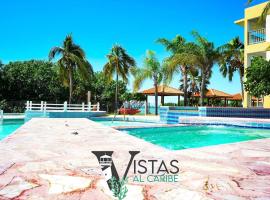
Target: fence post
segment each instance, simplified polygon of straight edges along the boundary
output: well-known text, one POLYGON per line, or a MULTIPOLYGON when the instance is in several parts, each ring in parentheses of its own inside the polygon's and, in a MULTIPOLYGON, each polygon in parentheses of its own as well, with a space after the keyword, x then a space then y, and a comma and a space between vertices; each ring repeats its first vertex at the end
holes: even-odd
POLYGON ((42 112, 43 108, 43 101, 41 101, 40 111, 41 110, 42 112))
POLYGON ((29 101, 27 101, 26 104, 26 109, 28 112, 29 108, 29 101))
POLYGON ((101 110, 100 109, 100 104, 101 103, 97 102, 97 111, 101 110))
POLYGON ((30 101, 30 111, 32 111, 32 101, 30 101))
POLYGON ((65 101, 64 104, 64 112, 67 112, 67 101, 65 101))
POLYGON ((83 101, 82 106, 82 111, 84 111, 84 110, 85 105, 83 101))
POLYGON ((0 110, 0 125, 3 121, 3 110, 0 110))
POLYGON ((91 111, 91 102, 88 102, 88 111, 91 111))
POLYGON ((43 109, 46 113, 46 111, 47 107, 46 109, 47 103, 45 100, 43 109))

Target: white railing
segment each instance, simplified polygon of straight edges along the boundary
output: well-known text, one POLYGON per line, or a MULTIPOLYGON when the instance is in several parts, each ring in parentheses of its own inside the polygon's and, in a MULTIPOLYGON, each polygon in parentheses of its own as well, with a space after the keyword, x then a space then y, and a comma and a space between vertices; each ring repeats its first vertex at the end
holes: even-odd
POLYGON ((260 28, 262 29, 259 29, 251 31, 248 32, 248 44, 254 44, 261 43, 266 41, 266 29, 264 28, 260 28))
POLYGON ((93 106, 90 102, 87 104, 84 103, 80 104, 69 104, 66 102, 65 102, 62 104, 56 104, 48 103, 45 101, 41 101, 41 103, 34 103, 31 101, 27 101, 26 104, 26 110, 29 111, 61 111, 66 112, 71 111, 76 112, 74 111, 80 112, 99 111, 100 111, 100 104, 98 103, 94 105, 93 106))
POLYGON ((0 125, 3 121, 3 110, 0 110, 0 125))

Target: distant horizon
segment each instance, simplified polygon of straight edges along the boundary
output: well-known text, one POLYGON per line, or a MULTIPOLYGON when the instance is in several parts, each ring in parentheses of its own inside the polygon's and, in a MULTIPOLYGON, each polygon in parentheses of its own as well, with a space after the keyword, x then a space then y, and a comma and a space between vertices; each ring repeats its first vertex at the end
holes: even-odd
MULTIPOLYGON (((120 0, 116 1, 110 0, 102 3, 98 0, 86 1, 88 0, 79 0, 75 2, 69 0, 56 2, 51 0, 44 2, 12 0, 1 3, 3 9, 0 14, 1 21, 0 22, 1 29, 0 36, 0 59, 5 65, 9 62, 29 60, 33 59, 40 60, 48 60, 48 55, 49 51, 52 47, 61 45, 66 35, 72 33, 75 43, 81 46, 86 52, 87 58, 92 65, 95 71, 101 71, 106 61, 106 56, 109 52, 113 44, 119 44, 125 48, 130 55, 134 57, 137 63, 138 67, 141 67, 146 50, 150 49, 156 52, 158 58, 161 62, 168 54, 162 45, 156 43, 157 39, 163 37, 172 39, 178 34, 184 37, 188 40, 192 40, 191 31, 196 30, 210 41, 214 42, 216 47, 226 43, 238 35, 243 41, 243 28, 234 24, 234 21, 243 18, 247 0, 219 2, 213 0, 203 1, 195 0, 187 2, 180 2, 176 0, 169 0, 165 2, 161 0, 153 1, 151 0, 146 2, 142 0, 134 1, 130 1, 120 0)), ((236 72, 232 82, 229 82, 227 78, 223 78, 217 66, 215 65, 209 87, 232 94, 239 93, 240 89, 239 75, 236 72)), ((178 89, 179 85, 180 75, 177 75, 169 85, 178 89)), ((145 81, 141 90, 153 87, 152 81, 145 81)), ((164 102, 173 102, 177 101, 177 97, 167 97, 164 102)), ((132 78, 130 78, 128 88, 132 91, 132 78)), ((257 1, 256 4, 259 3, 266 1, 257 1)), ((149 102, 154 102, 151 97, 149 102)))

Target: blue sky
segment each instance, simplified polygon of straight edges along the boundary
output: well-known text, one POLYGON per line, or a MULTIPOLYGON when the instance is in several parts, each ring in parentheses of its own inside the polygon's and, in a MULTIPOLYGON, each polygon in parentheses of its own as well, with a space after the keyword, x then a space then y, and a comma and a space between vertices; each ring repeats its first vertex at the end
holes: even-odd
MULTIPOLYGON (((113 44, 121 44, 136 60, 140 67, 147 49, 155 50, 161 62, 168 54, 163 47, 155 42, 158 38, 163 37, 171 39, 178 33, 189 40, 193 40, 189 33, 193 30, 199 31, 203 35, 218 46, 228 41, 237 35, 243 38, 243 29, 234 24, 234 21, 243 17, 247 0, 230 0, 226 1, 214 0, 192 0, 188 1, 172 0, 99 0, 48 0, 44 1, 28 0, 7 0, 1 1, 0 24, 0 60, 5 63, 17 60, 42 59, 47 59, 48 53, 51 47, 60 45, 67 34, 72 33, 75 41, 86 51, 87 57, 92 64, 95 70, 101 70, 106 60, 105 56, 109 51, 113 44)), ((235 76, 234 80, 230 83, 220 75, 218 68, 216 66, 211 81, 210 88, 216 88, 231 93, 236 93, 240 91, 239 76, 235 76)), ((179 74, 170 85, 178 87, 179 74)), ((146 81, 142 89, 152 86, 152 82, 146 81)), ((265 2, 258 0, 256 3, 265 2)))

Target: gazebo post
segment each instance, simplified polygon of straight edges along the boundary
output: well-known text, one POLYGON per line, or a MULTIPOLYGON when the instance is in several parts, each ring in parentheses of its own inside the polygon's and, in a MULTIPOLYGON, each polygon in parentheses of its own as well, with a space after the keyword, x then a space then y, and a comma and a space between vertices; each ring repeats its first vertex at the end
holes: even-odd
POLYGON ((225 97, 225 107, 227 107, 227 99, 225 97))
POLYGON ((164 106, 164 95, 161 95, 161 105, 164 106))
POLYGON ((180 95, 178 95, 178 106, 180 106, 180 95))
POLYGON ((148 113, 148 95, 146 95, 146 99, 145 103, 146 101, 146 107, 145 105, 146 111, 145 109, 146 116, 148 113))

